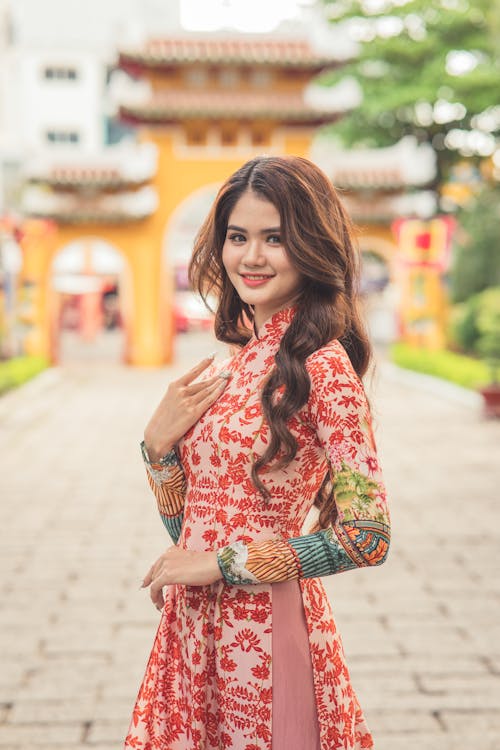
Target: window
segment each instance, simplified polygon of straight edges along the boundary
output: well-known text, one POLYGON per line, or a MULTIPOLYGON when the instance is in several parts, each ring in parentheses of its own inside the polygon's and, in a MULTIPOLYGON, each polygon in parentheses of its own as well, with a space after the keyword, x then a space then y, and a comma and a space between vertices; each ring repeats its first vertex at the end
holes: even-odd
POLYGON ((252 86, 256 88, 268 88, 271 86, 273 78, 270 70, 266 68, 262 68, 260 69, 256 69, 251 72, 250 78, 252 86))
POLYGON ((76 81, 78 78, 78 72, 75 67, 53 66, 46 66, 43 73, 46 80, 61 80, 76 81))
POLYGON ((202 146, 206 145, 207 135, 207 130, 206 126, 202 123, 191 122, 185 124, 186 140, 187 145, 192 146, 202 146))
POLYGON ((271 137, 271 133, 269 128, 260 127, 256 127, 252 129, 251 137, 253 146, 261 147, 270 145, 271 137))
POLYGON ((234 68, 224 68, 220 70, 218 78, 220 85, 224 88, 235 88, 239 84, 240 80, 240 75, 238 70, 234 68))
POLYGON ((46 133, 46 139, 49 143, 56 144, 69 144, 74 145, 80 143, 80 134, 76 131, 65 131, 48 130, 46 133))
POLYGON ((190 87, 200 88, 206 85, 208 81, 208 74, 206 68, 195 67, 193 68, 188 68, 185 74, 186 81, 190 87))
POLYGON ((238 142, 238 126, 224 125, 221 128, 220 138, 220 142, 222 146, 228 147, 232 146, 236 146, 238 142))

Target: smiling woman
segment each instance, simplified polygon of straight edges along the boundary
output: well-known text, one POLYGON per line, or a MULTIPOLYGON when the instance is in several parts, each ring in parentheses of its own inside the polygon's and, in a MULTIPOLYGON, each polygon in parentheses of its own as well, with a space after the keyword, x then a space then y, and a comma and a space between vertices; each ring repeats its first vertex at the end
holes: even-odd
POLYGON ((205 750, 317 750, 373 748, 373 742, 351 682, 333 617, 320 577, 383 563, 389 548, 389 519, 385 491, 371 426, 370 412, 361 381, 370 359, 370 348, 358 309, 359 265, 350 222, 330 181, 313 163, 298 157, 259 157, 245 164, 224 183, 196 239, 190 267, 191 282, 202 295, 216 294, 215 332, 218 339, 232 345, 232 356, 216 366, 209 358, 171 385, 145 430, 142 448, 148 476, 162 519, 174 543, 152 565, 143 583, 162 616, 126 741, 126 749, 205 750), (307 518, 314 505, 318 521, 310 528, 307 518))

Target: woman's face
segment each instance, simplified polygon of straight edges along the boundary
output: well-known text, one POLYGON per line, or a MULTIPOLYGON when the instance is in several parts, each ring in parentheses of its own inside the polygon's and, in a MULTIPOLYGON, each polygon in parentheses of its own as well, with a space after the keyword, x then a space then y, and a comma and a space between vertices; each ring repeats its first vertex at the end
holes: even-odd
POLYGON ((281 241, 279 212, 272 203, 247 190, 236 203, 229 217, 227 231, 222 253, 222 261, 230 280, 241 299, 246 303, 254 307, 255 321, 257 328, 276 312, 293 304, 301 289, 302 277, 289 260, 281 241))

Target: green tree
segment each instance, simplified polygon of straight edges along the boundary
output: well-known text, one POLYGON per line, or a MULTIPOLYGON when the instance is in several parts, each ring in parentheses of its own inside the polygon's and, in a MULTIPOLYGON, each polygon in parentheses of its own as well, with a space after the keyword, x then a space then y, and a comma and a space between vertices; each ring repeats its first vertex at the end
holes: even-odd
POLYGON ((483 157, 492 153, 500 127, 500 0, 350 0, 325 0, 327 14, 333 23, 348 24, 361 41, 359 56, 340 69, 324 75, 322 83, 333 86, 348 75, 356 80, 362 91, 362 103, 330 128, 347 145, 383 146, 392 144, 407 134, 415 135, 419 141, 431 142, 437 153, 439 173, 436 182, 440 181, 447 166, 459 156, 483 157))

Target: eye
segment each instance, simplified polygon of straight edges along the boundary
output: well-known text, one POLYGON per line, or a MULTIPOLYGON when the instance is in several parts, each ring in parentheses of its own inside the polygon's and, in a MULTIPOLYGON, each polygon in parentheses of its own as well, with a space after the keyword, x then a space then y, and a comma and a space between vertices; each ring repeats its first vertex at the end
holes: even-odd
POLYGON ((281 244, 281 238, 279 234, 272 234, 267 237, 267 242, 271 244, 281 244))
POLYGON ((245 242, 246 238, 245 236, 239 233, 233 233, 229 235, 229 239, 234 242, 238 243, 245 242))

